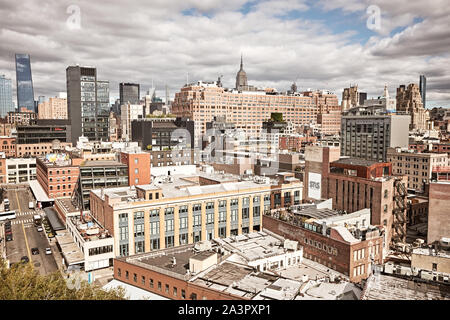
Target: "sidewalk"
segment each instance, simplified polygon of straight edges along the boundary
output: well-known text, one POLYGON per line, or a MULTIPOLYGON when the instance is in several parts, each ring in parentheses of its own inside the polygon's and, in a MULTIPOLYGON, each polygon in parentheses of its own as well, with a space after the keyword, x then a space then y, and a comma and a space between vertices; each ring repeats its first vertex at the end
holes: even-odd
POLYGON ((0 257, 4 258, 6 261, 6 244, 5 233, 4 222, 0 223, 0 241, 1 239, 0 248, 0 257))

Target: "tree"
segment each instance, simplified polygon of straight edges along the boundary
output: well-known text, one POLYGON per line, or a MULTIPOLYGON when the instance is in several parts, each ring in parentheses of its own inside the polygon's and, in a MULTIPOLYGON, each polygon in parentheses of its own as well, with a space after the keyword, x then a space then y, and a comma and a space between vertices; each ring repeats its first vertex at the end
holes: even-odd
POLYGON ((5 261, 0 258, 0 300, 125 300, 125 292, 122 288, 106 291, 97 286, 92 285, 82 280, 78 289, 70 289, 66 281, 59 271, 43 276, 38 273, 33 267, 31 263, 24 264, 20 263, 16 264, 10 268, 7 268, 5 261))

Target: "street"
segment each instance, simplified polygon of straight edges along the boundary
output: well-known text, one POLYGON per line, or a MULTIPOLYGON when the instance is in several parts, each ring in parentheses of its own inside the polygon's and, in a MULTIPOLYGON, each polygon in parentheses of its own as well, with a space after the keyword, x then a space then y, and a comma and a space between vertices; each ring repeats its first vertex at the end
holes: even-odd
POLYGON ((7 258, 11 263, 15 263, 19 262, 23 256, 28 256, 31 262, 41 275, 49 274, 58 270, 56 262, 53 255, 45 255, 45 249, 50 246, 44 231, 38 232, 33 222, 33 216, 37 211, 28 207, 29 201, 33 201, 25 187, 20 189, 7 189, 7 198, 9 198, 11 210, 16 210, 16 219, 11 220, 13 240, 6 242, 6 252, 7 258), (39 254, 33 256, 30 249, 39 248, 39 254))

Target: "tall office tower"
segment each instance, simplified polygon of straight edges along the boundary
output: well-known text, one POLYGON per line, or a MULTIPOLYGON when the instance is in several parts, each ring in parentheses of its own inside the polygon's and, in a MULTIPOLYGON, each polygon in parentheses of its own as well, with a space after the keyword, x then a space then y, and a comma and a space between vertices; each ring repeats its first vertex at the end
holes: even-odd
POLYGON ((123 105, 129 103, 134 105, 140 103, 140 86, 139 84, 127 83, 120 83, 119 85, 120 101, 120 105, 123 105))
POLYGON ((359 105, 364 105, 364 103, 367 99, 367 93, 365 92, 359 92, 359 105))
POLYGON ((84 136, 94 141, 108 141, 109 131, 109 114, 110 110, 109 99, 109 81, 97 81, 97 68, 91 67, 69 66, 66 71, 68 114, 72 126, 71 137, 71 141, 74 145, 80 136, 84 136))
POLYGON ((33 87, 31 70, 30 57, 28 54, 15 54, 16 67, 17 101, 17 109, 20 111, 23 106, 28 110, 34 112, 36 111, 35 108, 34 94, 33 87))
POLYGON ((404 84, 397 88, 396 105, 397 112, 405 112, 410 114, 411 116, 410 130, 427 130, 429 117, 429 113, 425 109, 423 105, 422 99, 419 88, 416 84, 409 84, 406 89, 404 84))
POLYGON ((4 75, 0 75, 0 117, 4 117, 8 115, 8 112, 15 112, 14 107, 12 99, 12 83, 11 79, 6 78, 4 75))
POLYGON ((236 89, 241 90, 246 87, 248 86, 247 77, 246 73, 243 68, 243 59, 241 54, 241 59, 240 68, 236 76, 236 89))
POLYGON ((358 87, 359 86, 356 85, 352 86, 348 87, 350 88, 344 88, 344 90, 342 96, 342 100, 341 104, 342 108, 342 111, 345 111, 349 109, 360 105, 360 96, 358 93, 358 87))
POLYGON ((419 86, 420 94, 422 98, 422 103, 424 108, 426 108, 426 77, 424 75, 420 75, 420 79, 419 86))
POLYGON ((376 108, 368 107, 366 108, 356 108, 347 112, 342 116, 341 125, 341 155, 373 161, 381 161, 385 162, 387 158, 387 151, 388 147, 409 147, 409 124, 412 118, 408 115, 385 114, 384 108, 376 108))

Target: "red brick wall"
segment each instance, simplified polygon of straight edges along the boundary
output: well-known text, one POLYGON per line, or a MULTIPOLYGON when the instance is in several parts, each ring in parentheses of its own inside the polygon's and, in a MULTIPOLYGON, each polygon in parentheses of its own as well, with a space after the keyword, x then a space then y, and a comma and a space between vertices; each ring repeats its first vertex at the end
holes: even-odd
POLYGON ((151 179, 150 168, 150 153, 136 153, 138 154, 130 153, 121 153, 121 162, 128 166, 129 177, 129 181, 128 183, 130 186, 135 185, 140 185, 149 184, 151 179), (139 163, 135 164, 135 159, 137 159, 139 163), (135 173, 135 169, 137 169, 139 173, 135 173), (139 181, 136 184, 136 179, 139 181))
POLYGON ((162 296, 175 300, 183 300, 181 297, 182 290, 185 290, 185 300, 191 300, 193 292, 197 296, 197 300, 203 300, 204 298, 207 300, 249 300, 244 298, 206 288, 189 282, 166 275, 138 266, 126 262, 120 259, 114 259, 114 278, 118 280, 162 296), (175 286, 177 289, 177 293, 176 297, 172 294, 175 286), (150 285, 150 279, 153 279, 153 289, 150 285), (158 290, 158 282, 161 282, 161 290, 158 290), (145 276, 145 284, 142 283, 142 276, 145 276), (169 290, 166 294, 166 285, 169 285, 169 290), (126 279, 126 271, 130 272, 129 273, 128 279, 126 279), (137 282, 134 281, 134 274, 136 274, 137 282), (119 277, 119 268, 122 274, 119 277))
POLYGON ((298 241, 303 248, 303 256, 308 259, 315 261, 323 265, 349 276, 351 282, 359 282, 369 276, 369 268, 370 258, 368 252, 368 247, 374 244, 379 244, 379 254, 375 258, 380 264, 382 261, 382 236, 369 240, 362 241, 359 243, 351 245, 342 241, 328 237, 312 231, 298 227, 263 214, 264 228, 270 231, 292 240, 298 241), (353 251, 362 249, 365 248, 365 258, 358 261, 353 261, 353 251), (355 277, 353 274, 353 268, 358 265, 365 264, 364 274, 355 277), (320 243, 322 248, 317 247, 315 242, 320 243), (323 249, 323 245, 327 245, 327 250, 323 249), (331 250, 331 253, 328 252, 328 246, 331 250))

